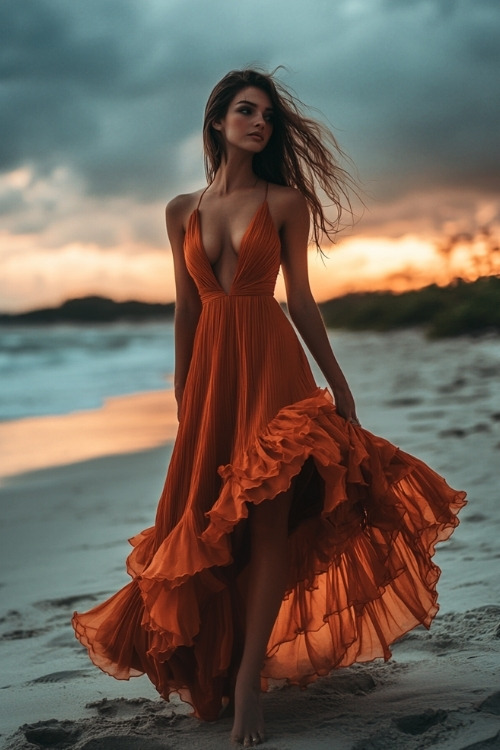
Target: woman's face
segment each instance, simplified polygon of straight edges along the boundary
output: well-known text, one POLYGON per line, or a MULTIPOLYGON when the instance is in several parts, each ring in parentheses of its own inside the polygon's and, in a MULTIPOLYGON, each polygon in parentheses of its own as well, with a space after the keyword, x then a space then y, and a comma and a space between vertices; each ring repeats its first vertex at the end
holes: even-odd
POLYGON ((273 110, 270 98, 264 90, 254 87, 248 87, 239 91, 230 103, 226 114, 224 118, 213 123, 213 127, 221 132, 226 143, 226 146, 230 144, 235 147, 255 153, 259 153, 266 147, 273 132, 273 110))

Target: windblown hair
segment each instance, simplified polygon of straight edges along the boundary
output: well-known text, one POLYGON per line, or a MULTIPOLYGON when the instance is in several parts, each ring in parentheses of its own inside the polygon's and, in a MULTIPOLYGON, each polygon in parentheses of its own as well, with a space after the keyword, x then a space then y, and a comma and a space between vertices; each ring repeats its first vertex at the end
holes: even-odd
POLYGON ((357 195, 355 183, 348 171, 339 164, 348 159, 328 128, 303 114, 301 102, 270 74, 251 69, 231 71, 216 85, 210 95, 205 110, 203 133, 205 160, 205 169, 208 182, 212 182, 224 156, 224 142, 222 134, 212 126, 214 122, 225 117, 230 103, 240 90, 250 86, 261 89, 269 96, 273 109, 273 133, 265 149, 253 157, 253 168, 256 175, 269 182, 298 189, 303 195, 308 205, 312 221, 312 238, 319 251, 321 239, 328 238, 332 243, 341 227, 341 218, 344 211, 353 216, 350 194, 357 195), (317 194, 321 190, 326 198, 326 204, 335 206, 336 215, 331 220, 325 213, 323 203, 317 194))

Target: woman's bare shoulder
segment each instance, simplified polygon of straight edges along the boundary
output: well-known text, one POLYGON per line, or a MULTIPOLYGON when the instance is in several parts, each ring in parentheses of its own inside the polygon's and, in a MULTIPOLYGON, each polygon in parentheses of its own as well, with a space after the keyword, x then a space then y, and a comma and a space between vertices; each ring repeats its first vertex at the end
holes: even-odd
POLYGON ((167 224, 173 226, 181 226, 185 228, 188 218, 195 209, 197 205, 203 189, 201 189, 192 193, 180 194, 173 198, 167 203, 165 211, 167 224))
POLYGON ((288 219, 292 217, 297 217, 297 215, 308 215, 307 203, 303 195, 298 189, 282 185, 270 184, 268 194, 268 201, 273 212, 279 220, 280 225, 288 219))

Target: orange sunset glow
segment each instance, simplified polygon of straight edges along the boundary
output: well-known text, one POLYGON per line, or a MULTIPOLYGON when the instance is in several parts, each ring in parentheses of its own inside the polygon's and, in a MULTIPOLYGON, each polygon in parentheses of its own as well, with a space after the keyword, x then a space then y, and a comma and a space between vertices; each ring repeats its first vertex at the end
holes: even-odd
MULTIPOLYGON (((12 249, 3 264, 0 284, 2 307, 19 312, 30 308, 57 305, 67 299, 90 295, 106 296, 118 301, 137 299, 149 302, 167 302, 175 299, 172 255, 168 247, 164 249, 130 245, 107 248, 104 253, 97 244, 72 243, 58 249, 56 254, 48 248, 32 248, 32 238, 28 236, 0 236, 0 242, 12 249)), ((445 284, 457 276, 471 281, 479 275, 471 260, 470 247, 464 244, 456 249, 452 265, 438 251, 436 243, 413 235, 398 237, 354 237, 346 239, 333 248, 325 248, 323 257, 314 249, 309 250, 309 270, 312 290, 318 302, 350 292, 389 289, 399 292, 433 283, 445 284)), ((276 296, 281 301, 287 300, 281 273, 276 288, 276 296)))

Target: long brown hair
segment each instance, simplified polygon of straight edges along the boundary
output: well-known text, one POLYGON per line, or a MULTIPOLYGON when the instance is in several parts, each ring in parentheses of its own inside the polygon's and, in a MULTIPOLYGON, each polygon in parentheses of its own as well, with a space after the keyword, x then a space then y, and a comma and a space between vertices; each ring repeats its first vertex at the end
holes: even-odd
POLYGON ((271 74, 252 69, 230 71, 212 90, 205 109, 203 133, 205 168, 208 183, 212 182, 224 156, 224 143, 222 134, 212 126, 214 122, 225 117, 230 103, 241 89, 252 86, 263 90, 270 98, 273 109, 273 133, 265 149, 253 157, 253 169, 257 176, 272 183, 297 188, 303 195, 308 205, 312 221, 312 236, 316 247, 320 250, 320 240, 325 237, 334 242, 341 225, 342 214, 347 211, 352 217, 351 194, 357 195, 355 183, 348 171, 339 164, 347 158, 329 129, 320 123, 304 115, 302 111, 303 104, 295 97, 271 74), (319 189, 324 193, 327 205, 333 204, 337 215, 332 219, 325 215, 323 204, 318 195, 319 189))

